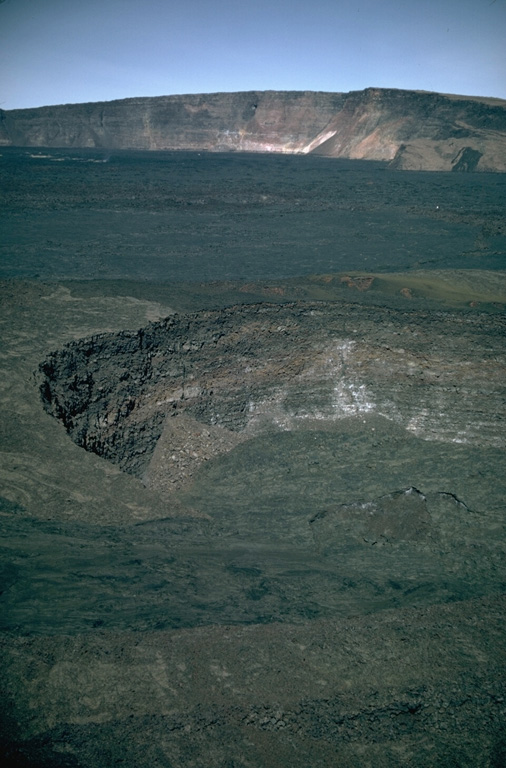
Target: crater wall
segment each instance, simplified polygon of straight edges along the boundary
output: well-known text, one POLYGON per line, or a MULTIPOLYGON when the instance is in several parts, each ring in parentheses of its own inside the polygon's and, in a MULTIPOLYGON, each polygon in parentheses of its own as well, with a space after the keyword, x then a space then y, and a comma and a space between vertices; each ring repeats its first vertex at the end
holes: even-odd
POLYGON ((106 334, 72 343, 50 355, 40 367, 42 397, 46 410, 62 422, 75 443, 118 464, 130 474, 149 477, 150 467, 163 443, 166 469, 177 480, 202 461, 266 430, 290 430, 330 425, 342 418, 374 413, 385 417, 424 439, 498 447, 504 444, 505 367, 502 318, 488 315, 484 326, 479 313, 403 311, 344 304, 299 303, 283 305, 262 304, 173 316, 138 331, 106 334))

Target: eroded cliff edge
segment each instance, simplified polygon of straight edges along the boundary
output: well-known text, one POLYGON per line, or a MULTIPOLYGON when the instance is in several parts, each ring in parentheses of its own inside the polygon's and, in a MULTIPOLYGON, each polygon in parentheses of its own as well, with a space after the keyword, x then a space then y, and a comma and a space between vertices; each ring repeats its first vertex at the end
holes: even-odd
POLYGON ((504 405, 503 319, 499 316, 487 316, 484 325, 480 313, 400 311, 377 307, 370 309, 351 304, 297 302, 283 305, 261 304, 173 316, 138 331, 98 336, 71 343, 41 364, 41 393, 46 410, 62 421, 75 443, 118 464, 125 470, 138 476, 159 474, 157 451, 166 454, 162 472, 176 482, 191 469, 180 466, 182 458, 194 465, 264 431, 291 431, 316 425, 320 428, 351 416, 377 414, 428 440, 502 448, 504 439, 501 423, 504 405), (188 434, 197 436, 188 446, 188 434))
POLYGON ((387 161, 399 168, 409 170, 506 171, 506 102, 502 100, 390 89, 370 89, 346 93, 259 91, 136 98, 107 102, 62 105, 0 112, 0 146, 99 148, 115 149, 316 153, 326 156, 387 161))

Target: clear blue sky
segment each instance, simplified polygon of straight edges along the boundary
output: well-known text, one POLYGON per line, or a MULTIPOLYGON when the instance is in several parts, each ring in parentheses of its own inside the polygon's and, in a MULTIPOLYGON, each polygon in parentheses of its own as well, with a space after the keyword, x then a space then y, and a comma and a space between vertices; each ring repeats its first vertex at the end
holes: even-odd
POLYGON ((4 109, 166 94, 268 89, 338 91, 358 90, 370 86, 425 90, 506 98, 506 0, 234 0, 5 0, 0 0, 0 107, 4 109))

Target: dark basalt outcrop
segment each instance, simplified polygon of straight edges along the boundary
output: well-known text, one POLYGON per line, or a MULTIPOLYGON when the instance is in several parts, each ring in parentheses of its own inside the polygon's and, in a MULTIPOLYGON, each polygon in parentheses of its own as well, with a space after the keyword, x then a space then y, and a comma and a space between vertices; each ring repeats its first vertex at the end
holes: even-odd
POLYGON ((62 421, 74 441, 138 476, 160 477, 160 461, 175 483, 208 457, 229 450, 239 442, 267 430, 296 430, 308 426, 332 424, 345 417, 377 413, 425 439, 497 447, 504 444, 504 373, 503 324, 500 316, 489 316, 483 326, 479 314, 442 312, 402 311, 343 304, 300 303, 280 305, 262 304, 170 317, 136 332, 104 335, 78 341, 51 355, 41 366, 41 393, 46 410, 62 421))
POLYGON ((317 153, 325 156, 390 161, 398 168, 414 170, 457 170, 506 171, 506 106, 503 100, 454 96, 414 91, 369 88, 363 91, 345 93, 260 91, 135 98, 116 101, 53 106, 0 112, 0 145, 119 149, 317 153))

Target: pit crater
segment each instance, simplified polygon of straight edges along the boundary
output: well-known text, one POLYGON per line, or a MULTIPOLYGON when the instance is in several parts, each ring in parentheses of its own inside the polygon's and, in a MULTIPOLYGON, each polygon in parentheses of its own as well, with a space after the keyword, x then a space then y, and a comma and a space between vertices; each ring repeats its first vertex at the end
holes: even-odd
POLYGON ((263 432, 332 428, 340 419, 378 415, 426 440, 501 447, 505 439, 500 426, 505 410, 504 362, 499 318, 488 316, 482 326, 479 315, 460 312, 404 311, 331 302, 295 302, 280 305, 264 303, 172 316, 138 330, 103 334, 73 342, 48 356, 40 366, 40 391, 45 410, 62 422, 71 438, 81 447, 119 465, 125 471, 160 489, 173 490, 185 485, 202 463, 263 432))

